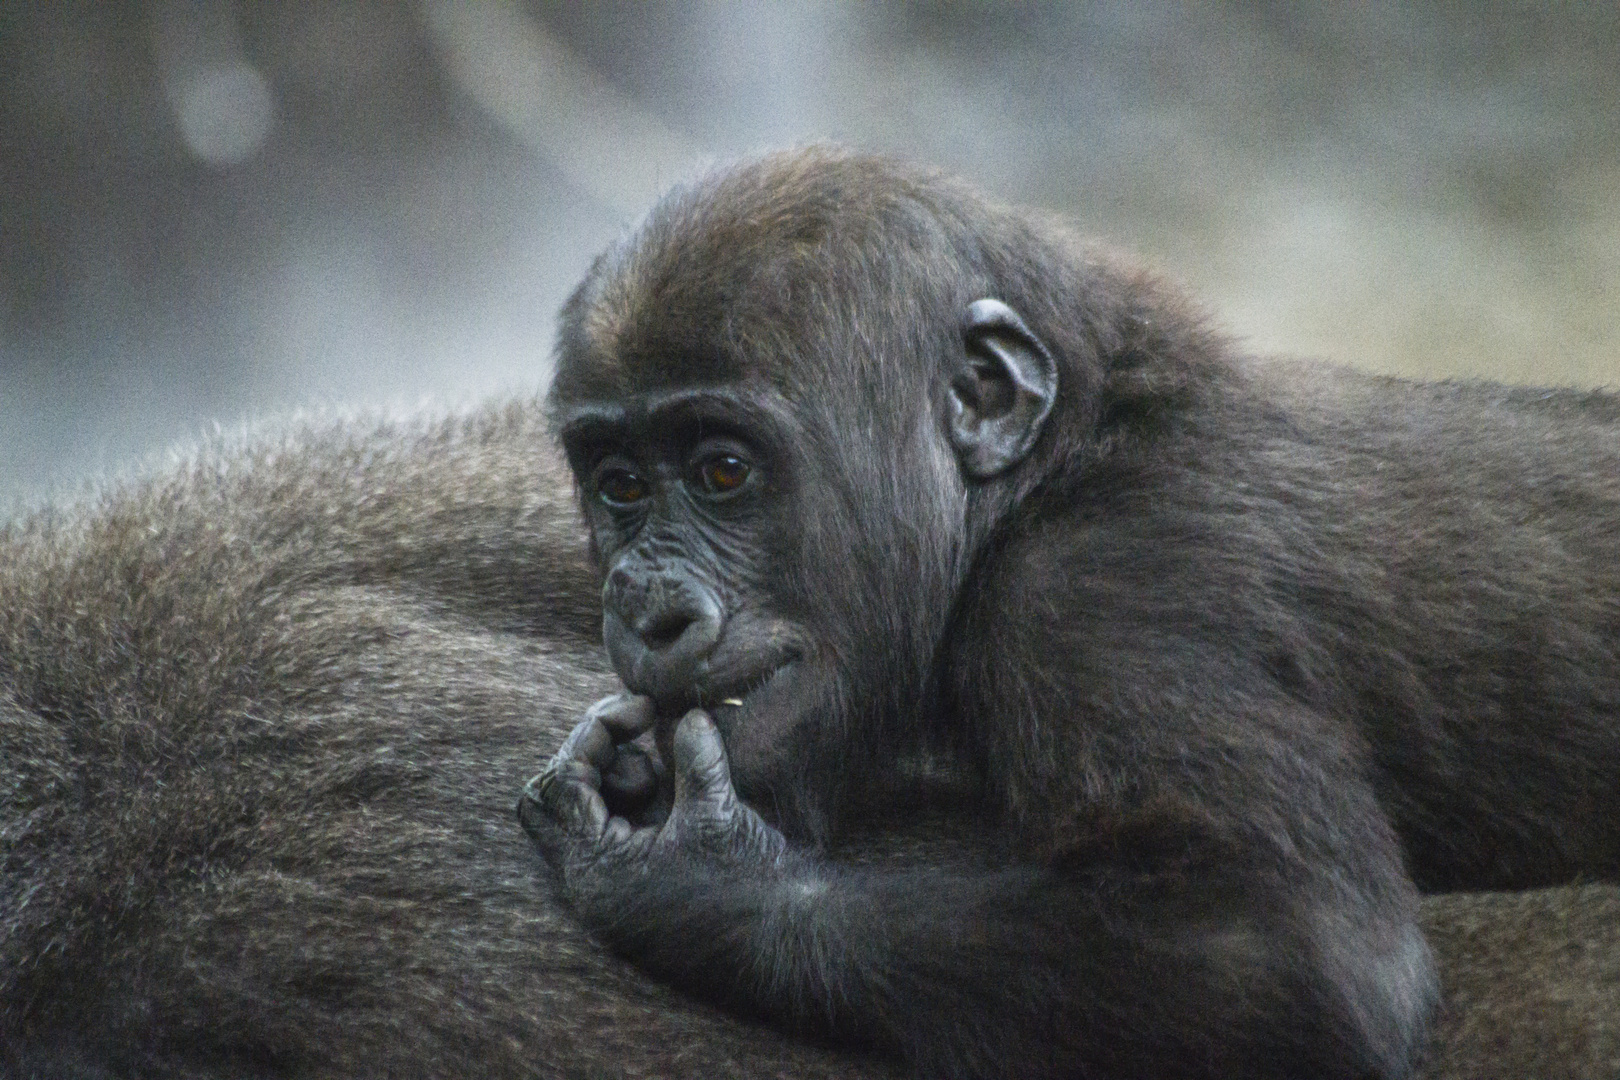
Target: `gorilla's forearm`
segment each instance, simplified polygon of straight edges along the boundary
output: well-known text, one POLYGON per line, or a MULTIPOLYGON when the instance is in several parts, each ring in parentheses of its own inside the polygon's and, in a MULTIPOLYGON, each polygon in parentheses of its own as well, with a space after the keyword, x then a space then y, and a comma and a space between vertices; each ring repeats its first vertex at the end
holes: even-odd
MULTIPOLYGON (((574 889, 573 903, 595 935, 660 977, 804 1032, 849 1037, 897 1049, 922 1050, 938 1063, 976 1057, 978 1049, 1019 1043, 1019 1029, 1060 1008, 1050 993, 1072 978, 1073 927, 1062 927, 1060 893, 1032 869, 976 875, 919 870, 893 872, 848 869, 790 855, 770 869, 749 872, 677 858, 648 861, 645 881, 633 891, 574 889), (997 919, 1013 907, 1041 910, 1052 934, 1028 934, 997 919)), ((981 1074, 982 1067, 944 1071, 981 1074)))
MULTIPOLYGON (((651 864, 640 886, 574 901, 595 934, 657 976, 800 1031, 860 1041, 901 1052, 921 1075, 1030 1077, 1070 1075, 1127 1061, 1129 1075, 1360 1076, 1404 1076, 1423 1028, 1421 1009, 1408 1009, 1405 1030, 1363 1030, 1367 1017, 1389 1017, 1387 974, 1400 966, 1402 950, 1424 951, 1418 932, 1382 947, 1370 935, 1351 950, 1367 968, 1360 979, 1319 969, 1323 954, 1311 942, 1264 925, 1269 921, 1299 925, 1311 921, 1246 907, 1233 895, 1212 899, 1207 880, 1196 893, 1169 891, 1131 871, 1094 867, 1076 876, 1028 867, 988 873, 851 871, 791 858, 771 873, 738 875, 709 866, 651 864), (1123 901, 1105 913, 1094 903, 1099 891, 1123 901), (1361 988, 1361 1000, 1345 999, 1347 984, 1361 988)), ((1344 925, 1329 910, 1319 920, 1344 925)))
POLYGON ((1426 1029, 1433 991, 1428 952, 1402 890, 1388 888, 1389 867, 1349 859, 1327 876, 1284 843, 1226 835, 1200 813, 1149 812, 1117 823, 1095 845, 1072 848, 1041 861, 982 868, 849 868, 786 850, 781 836, 735 796, 716 728, 702 711, 682 719, 673 742, 674 801, 667 817, 639 828, 609 813, 598 779, 615 771, 619 744, 636 733, 622 699, 611 699, 577 729, 520 802, 519 815, 561 876, 573 907, 599 939, 670 983, 801 1031, 901 1052, 922 1075, 989 1077, 1098 1076, 1406 1077, 1426 1029))
POLYGON ((1216 918, 1169 941, 1148 931, 1164 919, 1111 915, 1106 923, 1052 873, 1025 868, 975 875, 928 872, 847 871, 792 858, 775 873, 741 877, 706 866, 650 866, 647 879, 626 904, 575 896, 577 907, 598 937, 661 978, 807 1033, 864 1041, 901 1052, 921 1075, 1043 1078, 1128 1055, 1139 1074, 1179 1075, 1189 1049, 1176 1038, 1192 1017, 1245 1039, 1230 1044, 1231 1059, 1220 1064, 1237 1075, 1342 1075, 1307 1057, 1307 1042, 1286 1049, 1274 1043, 1278 1019, 1309 1016, 1309 985, 1281 958, 1272 967, 1277 979, 1254 984, 1267 967, 1248 947, 1263 945, 1232 918, 1216 918))

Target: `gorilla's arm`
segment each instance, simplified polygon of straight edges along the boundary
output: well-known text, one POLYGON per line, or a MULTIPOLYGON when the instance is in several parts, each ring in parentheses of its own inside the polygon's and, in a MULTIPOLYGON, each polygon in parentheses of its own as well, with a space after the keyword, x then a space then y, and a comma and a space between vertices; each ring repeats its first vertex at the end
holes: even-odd
POLYGON ((1338 895, 1319 880, 1297 878, 1223 838, 1192 816, 1159 815, 1121 824, 1098 844, 1038 863, 977 870, 842 868, 789 851, 780 835, 735 796, 717 730, 705 714, 696 710, 681 721, 674 738, 674 807, 661 825, 636 828, 611 813, 596 789, 599 776, 615 774, 616 745, 636 732, 595 717, 581 725, 519 804, 523 823, 563 877, 575 907, 597 935, 657 975, 797 1028, 898 1049, 924 1076, 1041 1076, 1102 1067, 1109 1075, 1404 1076, 1428 1012, 1427 952, 1415 927, 1365 916, 1373 902, 1341 881, 1338 895))

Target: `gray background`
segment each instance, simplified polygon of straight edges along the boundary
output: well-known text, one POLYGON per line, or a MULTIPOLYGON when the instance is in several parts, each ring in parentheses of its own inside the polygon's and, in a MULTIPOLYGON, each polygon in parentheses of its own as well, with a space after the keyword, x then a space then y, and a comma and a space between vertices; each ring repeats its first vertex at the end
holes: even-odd
POLYGON ((500 390, 536 391, 547 379, 554 312, 595 252, 635 219, 662 186, 712 159, 821 137, 911 156, 962 172, 998 198, 1050 207, 1184 280, 1257 349, 1313 354, 1384 371, 1590 385, 1620 383, 1620 3, 1187 3, 1164 0, 1057 4, 911 3, 404 3, 0 2, 0 512, 149 461, 213 428, 302 409, 448 407, 500 390))

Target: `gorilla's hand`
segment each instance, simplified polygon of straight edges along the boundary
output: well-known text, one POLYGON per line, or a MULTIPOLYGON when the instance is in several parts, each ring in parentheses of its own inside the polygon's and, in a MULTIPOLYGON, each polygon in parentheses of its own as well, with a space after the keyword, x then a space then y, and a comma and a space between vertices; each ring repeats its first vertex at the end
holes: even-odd
POLYGON ((719 732, 706 711, 693 709, 680 720, 673 737, 673 792, 669 792, 660 758, 632 741, 652 727, 654 716, 651 700, 623 693, 597 703, 566 740, 546 768, 526 786, 517 808, 521 822, 549 863, 560 872, 581 913, 591 922, 597 902, 613 909, 621 889, 637 888, 647 873, 676 872, 699 863, 723 876, 779 865, 786 850, 785 839, 736 796, 719 732))

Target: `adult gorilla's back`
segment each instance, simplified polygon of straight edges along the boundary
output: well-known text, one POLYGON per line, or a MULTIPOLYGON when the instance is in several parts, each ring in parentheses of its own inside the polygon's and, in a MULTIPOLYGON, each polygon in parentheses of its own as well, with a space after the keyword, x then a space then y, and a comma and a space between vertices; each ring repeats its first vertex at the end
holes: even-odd
POLYGON ((510 404, 458 420, 400 425, 302 427, 239 449, 209 448, 170 473, 71 510, 34 515, 0 537, 0 1075, 64 1075, 717 1076, 746 1071, 831 1075, 840 1063, 682 1002, 600 953, 561 913, 511 809, 524 780, 590 701, 614 687, 599 654, 597 587, 581 557, 569 483, 555 463, 535 408, 510 404))
MULTIPOLYGON (((590 702, 616 686, 599 654, 597 586, 582 557, 569 480, 554 459, 536 406, 510 403, 451 421, 310 425, 199 453, 159 477, 0 529, 0 1076, 879 1076, 887 1069, 748 1026, 666 992, 593 946, 563 913, 511 811, 517 790, 590 702)), ((1516 897, 1431 900, 1428 925, 1459 1001, 1435 1075, 1484 1076, 1494 1067, 1590 1076, 1617 1051, 1613 1002, 1620 970, 1615 892, 1597 887, 1516 897)), ((970 858, 972 845, 952 829, 867 839, 869 857, 970 858)))

